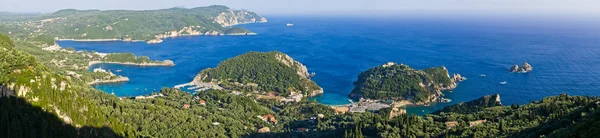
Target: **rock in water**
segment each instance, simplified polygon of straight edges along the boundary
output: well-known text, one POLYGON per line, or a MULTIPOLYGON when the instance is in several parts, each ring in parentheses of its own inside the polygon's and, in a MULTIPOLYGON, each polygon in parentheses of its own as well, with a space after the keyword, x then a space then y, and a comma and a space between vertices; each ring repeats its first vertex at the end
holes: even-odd
POLYGON ((520 68, 518 65, 514 65, 510 68, 510 72, 511 72, 515 73, 513 72, 525 73, 530 72, 532 71, 532 67, 529 63, 525 62, 520 68))
POLYGON ((529 63, 525 62, 520 69, 520 72, 528 72, 532 71, 532 67, 529 63))
POLYGON ((518 65, 514 65, 510 68, 510 72, 518 72, 519 70, 519 66, 518 65))

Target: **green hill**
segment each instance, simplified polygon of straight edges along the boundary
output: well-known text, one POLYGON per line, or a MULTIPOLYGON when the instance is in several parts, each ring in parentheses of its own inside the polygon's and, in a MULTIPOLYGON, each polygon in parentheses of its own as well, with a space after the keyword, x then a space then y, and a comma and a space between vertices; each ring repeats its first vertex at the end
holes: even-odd
POLYGON ((390 62, 390 63, 375 67, 363 72, 359 75, 357 81, 353 83, 355 87, 349 96, 355 99, 363 98, 387 100, 407 100, 415 102, 419 102, 428 103, 433 101, 442 95, 441 90, 451 89, 455 87, 456 83, 456 80, 450 78, 447 69, 444 67, 431 68, 423 70, 418 70, 411 68, 407 65, 390 62))
POLYGON ((208 82, 217 83, 228 89, 248 91, 276 92, 283 96, 287 96, 293 93, 299 93, 311 96, 322 93, 322 89, 316 83, 312 81, 306 67, 285 54, 280 52, 250 52, 228 59, 222 62, 215 68, 206 69, 200 72, 194 80, 194 82, 208 82), (248 86, 248 84, 257 84, 257 87, 248 86))
MULTIPOLYGON (((437 113, 420 116, 403 114, 391 118, 387 112, 371 113, 336 113, 331 107, 313 102, 302 102, 282 103, 278 101, 231 94, 231 90, 209 90, 194 94, 187 93, 176 89, 166 88, 147 96, 129 97, 117 97, 94 89, 85 83, 74 78, 56 73, 61 69, 50 68, 42 64, 32 55, 17 49, 22 43, 13 44, 7 36, 0 34, 0 133, 0 137, 238 137, 387 137, 594 137, 599 134, 600 98, 596 97, 560 95, 547 97, 524 105, 499 106, 499 96, 487 96, 467 103, 452 106, 437 113)), ((306 85, 309 76, 302 65, 280 52, 250 52, 222 62, 218 67, 203 71, 195 81, 225 82, 221 84, 244 84, 255 83, 260 90, 298 89, 316 85, 306 85)), ((396 76, 400 70, 407 75, 424 72, 415 71, 404 65, 394 65, 393 70, 381 69, 396 76)), ((432 71, 443 74, 444 69, 440 68, 432 71)), ((428 79, 436 79, 423 75, 428 79)))
MULTIPOLYGON (((107 11, 93 10, 83 10, 67 9, 58 11, 52 14, 41 14, 34 16, 29 16, 17 21, 0 21, 0 31, 19 38, 51 43, 55 38, 62 39, 114 39, 137 40, 146 40, 183 35, 205 35, 226 34, 232 30, 229 26, 247 23, 266 22, 266 19, 253 12, 242 10, 234 10, 224 6, 208 6, 188 9, 182 8, 176 8, 156 10, 133 11, 123 10, 111 10, 107 11)), ((233 33, 253 33, 248 30, 242 29, 234 29, 233 33)))

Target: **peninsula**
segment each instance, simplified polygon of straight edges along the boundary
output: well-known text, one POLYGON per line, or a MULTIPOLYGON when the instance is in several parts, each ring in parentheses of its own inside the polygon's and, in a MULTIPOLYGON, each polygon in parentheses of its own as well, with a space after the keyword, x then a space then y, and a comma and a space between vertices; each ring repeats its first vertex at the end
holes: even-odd
POLYGON ((451 78, 446 67, 442 67, 429 68, 424 70, 419 70, 411 68, 407 65, 390 62, 379 66, 375 67, 363 72, 359 75, 357 81, 353 83, 355 87, 352 91, 349 96, 354 99, 357 100, 364 98, 368 100, 379 100, 381 101, 390 100, 394 101, 394 104, 400 104, 404 105, 408 104, 427 105, 433 102, 438 101, 443 94, 442 90, 450 90, 456 87, 457 83, 466 79, 458 74, 454 74, 451 78))
POLYGON ((217 5, 193 8, 175 8, 156 10, 145 10, 141 11, 123 10, 110 10, 106 11, 96 10, 83 10, 69 9, 61 10, 51 14, 35 14, 12 20, 0 22, 0 31, 8 34, 14 37, 34 41, 43 42, 51 45, 56 41, 145 41, 148 43, 160 43, 165 38, 181 36, 210 35, 254 35, 255 33, 243 28, 232 26, 240 24, 267 22, 267 19, 253 12, 245 10, 236 10, 225 6, 217 5))
POLYGON ((142 56, 138 57, 136 56, 132 53, 113 53, 109 54, 100 54, 101 56, 100 61, 90 61, 88 67, 95 64, 120 64, 125 65, 146 66, 175 66, 174 62, 170 60, 159 61, 155 60, 150 60, 150 58, 146 56, 142 56))
POLYGON ((312 97, 323 93, 323 89, 310 79, 311 76, 308 72, 306 66, 283 53, 275 51, 273 52, 249 52, 226 60, 222 62, 215 68, 211 68, 203 70, 198 74, 190 84, 192 85, 201 86, 205 84, 215 84, 225 89, 247 93, 257 93, 259 97, 270 98, 270 97, 282 100, 291 101, 299 101, 304 97, 312 97))

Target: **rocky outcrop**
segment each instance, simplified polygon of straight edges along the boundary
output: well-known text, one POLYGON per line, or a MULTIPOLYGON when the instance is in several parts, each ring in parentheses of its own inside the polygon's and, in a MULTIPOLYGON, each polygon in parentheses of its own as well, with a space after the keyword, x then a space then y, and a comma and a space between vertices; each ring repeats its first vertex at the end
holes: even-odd
MULTIPOLYGON (((205 35, 209 36, 232 35, 255 35, 256 33, 248 31, 243 32, 227 33, 223 32, 229 29, 225 28, 219 29, 214 29, 214 27, 198 26, 187 26, 180 29, 168 31, 160 34, 155 35, 155 38, 147 41, 148 44, 162 43, 162 39, 183 36, 192 36, 205 35)), ((255 13, 244 10, 234 10, 224 6, 211 6, 216 8, 220 8, 224 11, 210 18, 213 22, 218 24, 224 27, 228 27, 241 24, 254 23, 258 23, 267 22, 267 19, 255 13)))
POLYGON ((237 10, 227 9, 227 11, 222 13, 217 16, 213 17, 213 19, 216 23, 220 24, 225 27, 241 24, 252 23, 256 23, 267 22, 267 19, 263 17, 259 16, 255 13, 244 10, 237 10))
POLYGON ((288 67, 292 67, 296 68, 297 72, 297 74, 306 79, 310 79, 310 75, 309 74, 306 66, 305 66, 301 63, 297 61, 296 61, 288 55, 281 53, 277 53, 275 57, 278 61, 288 66, 288 67))
POLYGON ((519 70, 519 66, 518 65, 514 65, 510 68, 510 72, 518 72, 519 70))
POLYGON ((407 113, 406 109, 394 108, 392 108, 389 114, 389 119, 392 119, 394 117, 405 114, 407 113))
POLYGON ((145 42, 148 44, 154 44, 161 43, 164 41, 162 39, 156 38, 154 39, 152 39, 145 42))
POLYGON ((312 97, 320 95, 324 93, 324 92, 323 88, 318 88, 320 89, 314 90, 308 93, 310 94, 306 95, 309 97, 312 97))
POLYGON ((204 35, 211 36, 216 36, 221 35, 221 32, 212 30, 213 31, 208 31, 204 33, 204 35))
POLYGON ((467 80, 467 78, 462 76, 462 75, 456 73, 451 76, 450 75, 446 67, 443 66, 441 67, 443 71, 450 79, 450 83, 448 84, 439 84, 438 90, 439 89, 441 91, 448 90, 452 90, 456 88, 459 82, 461 82, 467 80))
MULTIPOLYGON (((286 66, 296 68, 296 74, 297 74, 303 79, 309 80, 311 76, 308 71, 307 67, 306 66, 290 57, 289 55, 281 53, 277 53, 275 57, 278 61, 286 65, 286 66)), ((318 88, 320 89, 310 91, 307 96, 310 97, 316 96, 324 93, 324 91, 322 88, 318 88)))
POLYGON ((510 72, 517 73, 525 73, 530 72, 534 69, 533 68, 529 63, 526 62, 524 63, 523 64, 520 68, 518 65, 514 65, 510 68, 510 72))
POLYGON ((4 97, 15 96, 15 92, 8 87, 4 85, 0 85, 0 97, 4 97))
POLYGON ((526 62, 522 65, 521 70, 523 72, 528 72, 532 71, 533 68, 532 67, 529 63, 526 62))

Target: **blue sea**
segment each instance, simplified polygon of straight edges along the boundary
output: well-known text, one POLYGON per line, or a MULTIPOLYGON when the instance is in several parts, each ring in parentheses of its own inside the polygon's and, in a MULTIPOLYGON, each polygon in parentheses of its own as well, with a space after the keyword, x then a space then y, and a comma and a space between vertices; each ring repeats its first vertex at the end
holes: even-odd
POLYGON ((548 96, 566 93, 573 95, 600 95, 600 22, 588 18, 563 16, 559 18, 552 17, 520 16, 516 17, 460 16, 455 17, 425 16, 307 16, 295 16, 267 16, 269 23, 239 25, 259 34, 255 36, 197 36, 170 38, 159 44, 148 44, 141 42, 81 42, 63 41, 58 43, 63 47, 72 47, 78 50, 96 51, 105 53, 120 52, 132 52, 139 56, 144 55, 157 60, 172 59, 177 65, 173 67, 143 67, 108 64, 101 64, 90 67, 123 71, 115 74, 129 77, 130 81, 125 83, 98 85, 95 88, 120 96, 134 96, 147 94, 165 87, 170 87, 192 81, 196 74, 204 69, 217 66, 220 61, 251 51, 281 51, 306 65, 310 71, 317 74, 312 79, 325 90, 324 95, 315 98, 321 103, 331 105, 348 104, 347 96, 353 88, 352 82, 356 80, 359 73, 368 69, 391 61, 406 64, 414 68, 421 69, 438 66, 446 66, 451 73, 458 73, 468 78, 452 91, 445 92, 445 97, 452 99, 452 103, 440 103, 427 107, 408 107, 409 113, 424 114, 451 104, 472 100, 485 95, 500 93, 503 104, 523 104, 548 96), (509 73, 509 66, 529 62, 534 68, 532 73, 509 73), (286 27, 286 23, 294 23, 294 27, 286 27), (500 85, 501 81, 506 81, 507 85, 500 85))

